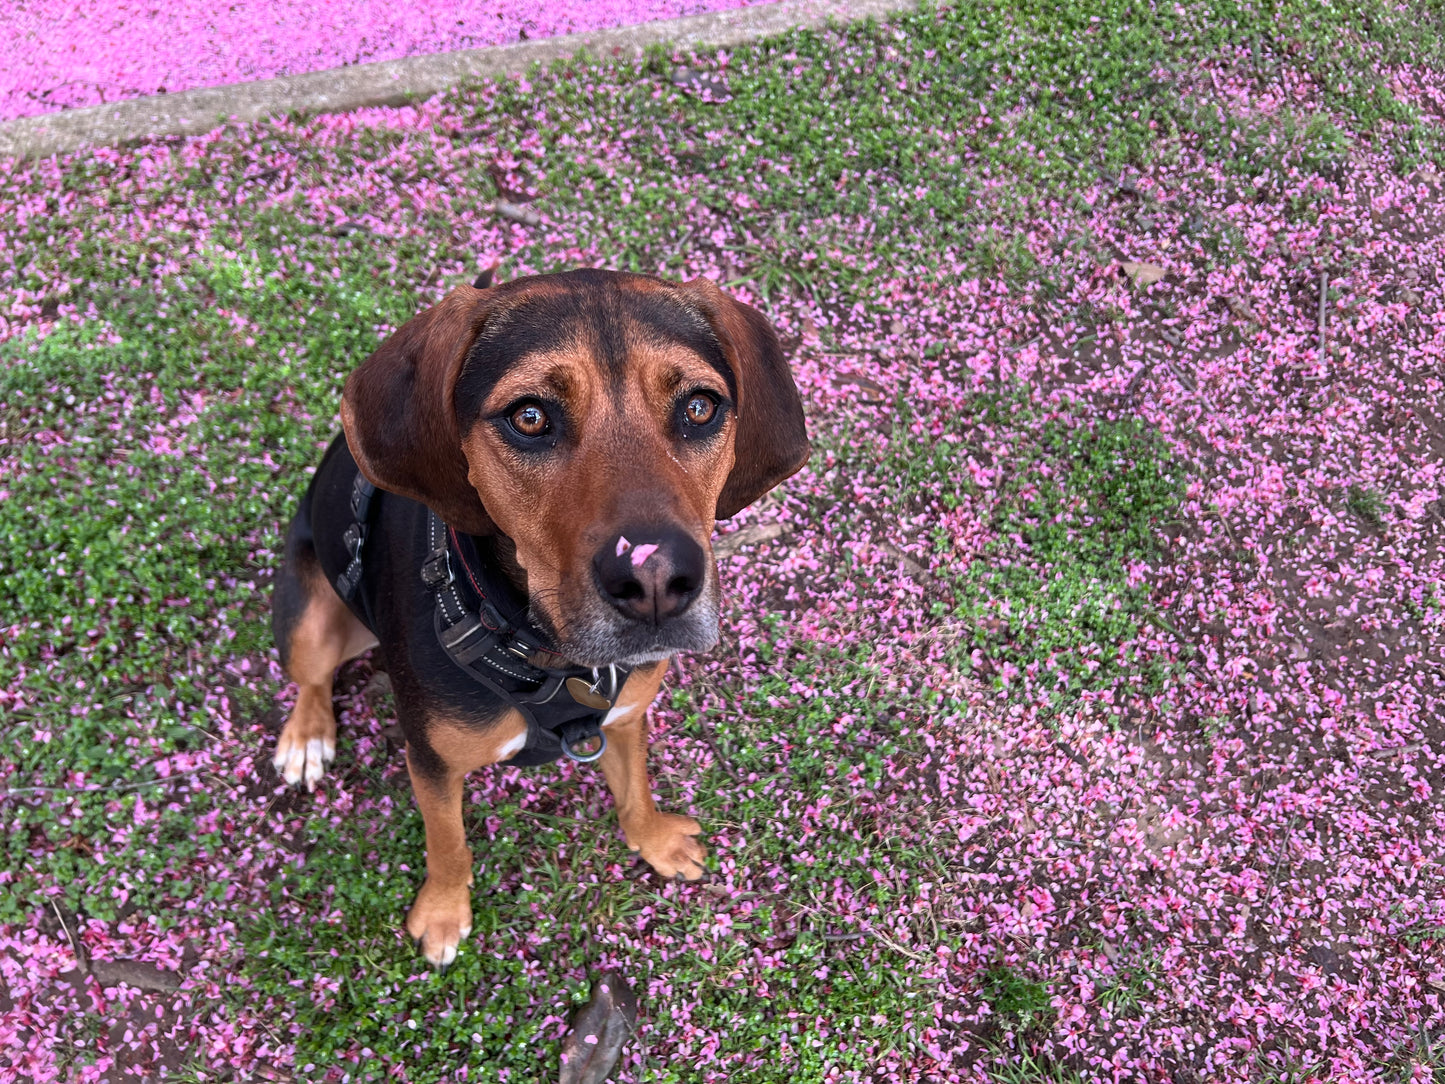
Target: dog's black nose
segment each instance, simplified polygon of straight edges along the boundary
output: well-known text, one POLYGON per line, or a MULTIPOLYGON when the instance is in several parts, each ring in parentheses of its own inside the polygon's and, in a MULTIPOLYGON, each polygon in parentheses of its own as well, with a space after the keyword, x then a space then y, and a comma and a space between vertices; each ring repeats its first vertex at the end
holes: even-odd
POLYGON ((675 527, 638 527, 625 530, 606 544, 594 556, 594 566, 599 590, 612 606, 631 619, 657 625, 684 613, 700 593, 705 577, 705 556, 702 548, 690 535, 675 527))

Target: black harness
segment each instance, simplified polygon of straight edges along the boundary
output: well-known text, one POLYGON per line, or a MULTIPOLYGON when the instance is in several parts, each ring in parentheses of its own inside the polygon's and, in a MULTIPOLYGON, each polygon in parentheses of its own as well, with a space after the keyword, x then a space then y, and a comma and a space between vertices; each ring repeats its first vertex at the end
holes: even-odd
MULTIPOLYGON (((453 663, 527 720, 526 744, 508 763, 523 765, 547 764, 563 756, 582 763, 598 760, 607 746, 601 722, 615 703, 630 671, 628 667, 584 668, 568 664, 548 648, 544 638, 510 603, 502 573, 493 570, 483 561, 467 562, 461 538, 428 509, 428 552, 419 575, 434 601, 434 628, 440 646, 453 663), (561 666, 543 665, 547 658, 557 659, 561 666)), ((351 509, 355 519, 343 536, 351 561, 334 583, 338 594, 349 603, 361 580, 361 561, 375 487, 358 473, 352 492, 351 509)))

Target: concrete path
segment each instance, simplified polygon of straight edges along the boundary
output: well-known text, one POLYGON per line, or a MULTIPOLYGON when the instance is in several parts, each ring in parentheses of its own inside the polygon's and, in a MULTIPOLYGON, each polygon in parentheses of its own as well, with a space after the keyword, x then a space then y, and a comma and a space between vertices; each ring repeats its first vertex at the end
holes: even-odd
POLYGON ((782 0, 777 3, 495 47, 405 58, 238 84, 203 88, 0 122, 0 156, 47 157, 97 145, 115 145, 156 137, 201 134, 233 120, 247 123, 289 111, 336 112, 424 100, 470 79, 497 78, 524 72, 535 63, 570 57, 584 48, 604 57, 633 56, 655 43, 694 49, 734 46, 798 27, 819 27, 831 20, 847 22, 914 9, 918 0, 782 0))

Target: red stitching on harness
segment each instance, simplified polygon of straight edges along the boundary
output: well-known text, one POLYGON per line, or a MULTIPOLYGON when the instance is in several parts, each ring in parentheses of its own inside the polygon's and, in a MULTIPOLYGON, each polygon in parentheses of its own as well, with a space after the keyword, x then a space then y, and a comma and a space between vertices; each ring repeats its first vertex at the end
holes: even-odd
POLYGON ((448 526, 448 530, 457 558, 471 585, 476 592, 483 600, 487 600, 487 596, 480 586, 472 570, 466 561, 455 528, 448 526))

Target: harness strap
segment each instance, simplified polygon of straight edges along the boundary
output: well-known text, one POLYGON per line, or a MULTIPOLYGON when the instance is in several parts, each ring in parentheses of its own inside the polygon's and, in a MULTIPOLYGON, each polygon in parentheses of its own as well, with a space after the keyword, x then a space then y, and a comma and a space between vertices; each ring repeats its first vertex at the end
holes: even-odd
POLYGON ((343 542, 351 558, 345 570, 337 576, 334 587, 337 593, 344 601, 350 602, 360 582, 362 574, 362 552, 368 532, 370 510, 376 487, 358 472, 353 485, 350 503, 353 519, 343 535, 343 542))

